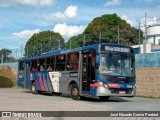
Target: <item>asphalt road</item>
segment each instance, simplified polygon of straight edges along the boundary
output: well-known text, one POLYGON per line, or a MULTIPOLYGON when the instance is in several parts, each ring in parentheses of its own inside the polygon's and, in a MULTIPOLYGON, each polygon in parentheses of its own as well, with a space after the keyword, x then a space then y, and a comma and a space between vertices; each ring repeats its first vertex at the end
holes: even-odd
MULTIPOLYGON (((160 99, 144 98, 137 97, 131 98, 124 98, 112 97, 107 101, 102 101, 97 98, 85 98, 82 100, 77 101, 73 100, 67 95, 63 94, 60 97, 59 95, 41 94, 34 95, 28 90, 17 88, 1 88, 0 91, 0 111, 160 111, 160 99)), ((101 120, 99 119, 114 120, 160 120, 160 118, 156 117, 130 117, 132 118, 126 117, 94 117, 88 118, 83 117, 83 120, 85 119, 96 119, 101 120)), ((67 120, 74 119, 72 120, 78 119, 82 120, 81 118, 69 118, 67 117, 63 118, 60 117, 56 118, 44 118, 46 119, 53 120, 60 119, 58 120, 69 119, 67 120)), ((29 120, 34 118, 0 118, 0 120, 17 120, 15 119, 22 120, 29 120)), ((41 119, 37 118, 37 120, 41 119)))

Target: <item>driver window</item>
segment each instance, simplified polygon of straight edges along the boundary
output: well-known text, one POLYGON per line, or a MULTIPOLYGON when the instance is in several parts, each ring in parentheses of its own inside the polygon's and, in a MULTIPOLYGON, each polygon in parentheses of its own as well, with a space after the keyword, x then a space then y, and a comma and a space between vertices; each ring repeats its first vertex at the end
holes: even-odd
POLYGON ((19 70, 22 71, 24 70, 24 62, 20 62, 19 65, 19 70))

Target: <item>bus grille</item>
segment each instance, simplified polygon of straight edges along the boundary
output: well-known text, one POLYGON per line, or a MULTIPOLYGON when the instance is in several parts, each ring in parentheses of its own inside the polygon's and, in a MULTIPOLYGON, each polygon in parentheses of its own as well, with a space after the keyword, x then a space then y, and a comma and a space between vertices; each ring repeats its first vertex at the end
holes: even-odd
POLYGON ((133 90, 132 88, 130 89, 116 89, 110 88, 109 91, 110 89, 111 93, 115 94, 119 94, 119 91, 125 91, 127 95, 128 94, 131 94, 133 90))

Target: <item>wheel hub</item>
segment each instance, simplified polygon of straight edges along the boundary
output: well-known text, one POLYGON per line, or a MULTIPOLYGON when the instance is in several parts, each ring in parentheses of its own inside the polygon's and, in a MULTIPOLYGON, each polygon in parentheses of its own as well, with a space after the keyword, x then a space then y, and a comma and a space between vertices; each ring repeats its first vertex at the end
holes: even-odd
POLYGON ((75 97, 76 95, 77 97, 78 91, 75 87, 72 91, 72 93, 75 97))
POLYGON ((34 93, 35 89, 35 86, 33 84, 32 86, 32 90, 34 93))

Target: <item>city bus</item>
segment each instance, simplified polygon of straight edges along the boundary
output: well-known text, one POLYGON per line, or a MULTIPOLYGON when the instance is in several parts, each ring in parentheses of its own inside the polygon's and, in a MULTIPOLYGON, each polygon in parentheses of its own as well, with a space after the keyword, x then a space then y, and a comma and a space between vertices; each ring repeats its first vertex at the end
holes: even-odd
POLYGON ((81 98, 82 96, 87 97, 98 97, 103 100, 108 100, 111 96, 128 97, 134 97, 136 90, 135 62, 135 57, 133 48, 128 46, 117 44, 105 43, 100 44, 95 44, 73 49, 63 49, 47 52, 35 57, 23 59, 19 61, 18 74, 18 86, 24 88, 30 89, 33 94, 41 92, 58 93, 65 93, 70 94, 72 99, 77 100, 81 98))

